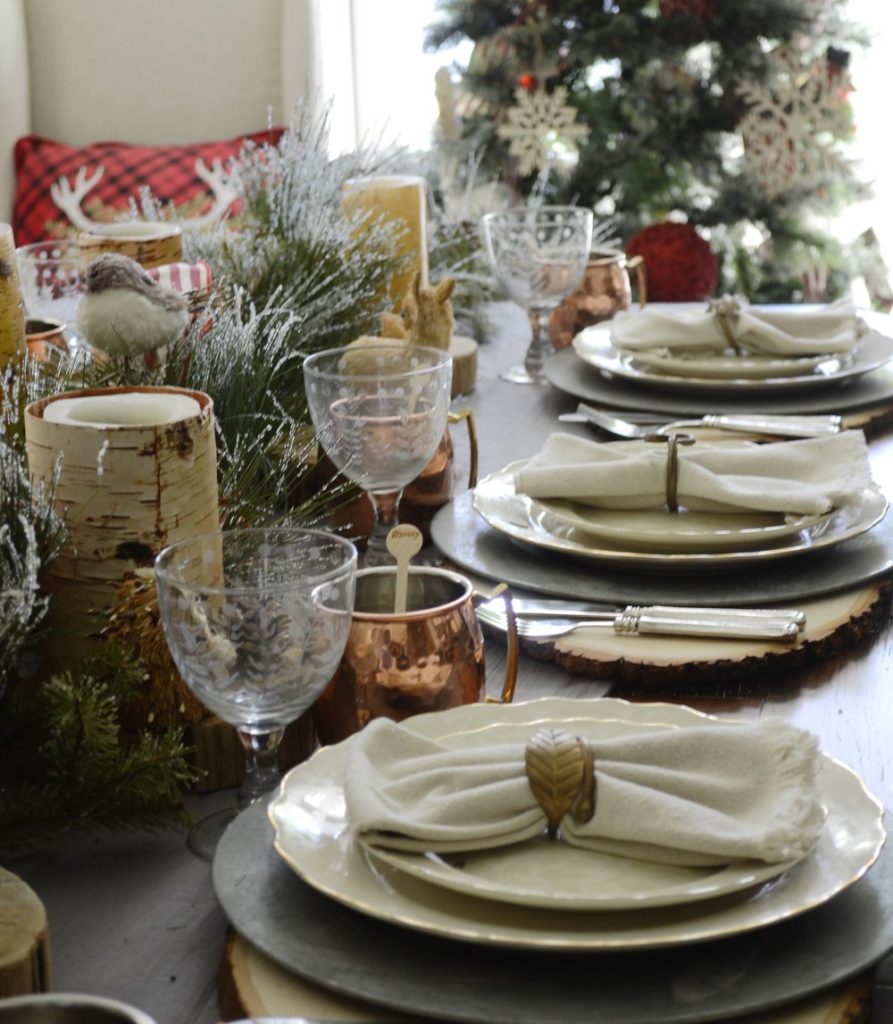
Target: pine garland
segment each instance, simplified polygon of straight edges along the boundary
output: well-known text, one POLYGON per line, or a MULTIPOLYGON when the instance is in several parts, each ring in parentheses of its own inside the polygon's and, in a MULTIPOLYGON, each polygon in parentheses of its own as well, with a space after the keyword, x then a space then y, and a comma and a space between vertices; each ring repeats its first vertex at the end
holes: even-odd
MULTIPOLYGON (((301 365, 309 352, 352 340, 376 325, 383 285, 397 267, 393 225, 341 215, 341 185, 349 176, 393 169, 397 154, 385 159, 369 151, 333 161, 328 155, 327 124, 302 112, 277 146, 246 150, 233 173, 243 206, 238 220, 206 233, 186 231, 187 259, 209 258, 218 284, 208 312, 161 359, 121 358, 93 362, 82 353, 51 366, 26 359, 6 372, 0 404, 0 742, 0 845, 8 849, 39 844, 67 830, 96 825, 150 827, 185 820, 180 791, 192 779, 180 728, 143 728, 131 733, 129 711, 153 701, 145 677, 158 666, 140 658, 160 637, 119 635, 128 649, 109 644, 101 655, 75 670, 46 679, 33 671, 39 664, 39 627, 48 603, 39 586, 41 575, 61 546, 63 531, 48 492, 31 493, 24 447, 24 407, 37 399, 60 391, 102 386, 171 385, 203 391, 214 400, 222 526, 317 523, 343 492, 334 484, 319 485, 315 473, 315 439, 306 410, 301 365)), ((158 217, 150 196, 143 196, 143 210, 158 217)))

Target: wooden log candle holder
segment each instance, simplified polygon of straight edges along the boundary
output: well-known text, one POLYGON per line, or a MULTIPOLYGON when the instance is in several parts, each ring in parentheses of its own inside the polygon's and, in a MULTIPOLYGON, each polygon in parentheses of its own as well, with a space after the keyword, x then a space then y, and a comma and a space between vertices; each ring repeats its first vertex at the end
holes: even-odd
POLYGON ((51 986, 50 969, 50 951, 46 911, 42 902, 28 885, 12 872, 0 867, 0 1000, 16 996, 29 995, 49 991, 51 986))

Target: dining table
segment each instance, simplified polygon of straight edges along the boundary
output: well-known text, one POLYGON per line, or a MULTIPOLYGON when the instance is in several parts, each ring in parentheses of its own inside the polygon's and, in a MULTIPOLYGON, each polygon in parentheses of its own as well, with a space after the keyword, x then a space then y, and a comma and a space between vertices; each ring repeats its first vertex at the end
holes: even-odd
MULTIPOLYGON (((211 865, 191 855, 182 830, 172 828, 153 832, 99 829, 60 837, 45 847, 18 856, 4 866, 19 875, 43 901, 48 914, 52 985, 55 990, 99 994, 137 1005, 161 1024, 211 1024, 224 1018, 218 1000, 218 972, 224 959, 230 925, 215 892, 211 865)), ((779 718, 814 733, 825 753, 851 767, 886 808, 893 806, 893 629, 887 603, 868 631, 808 664, 786 662, 746 676, 700 672, 689 681, 683 668, 669 679, 594 678, 584 671, 569 671, 553 660, 521 655, 515 702, 553 696, 588 701, 610 696, 636 703, 658 701, 683 704, 724 719, 746 722, 779 718)), ((489 310, 490 330, 478 348, 475 390, 454 399, 452 408, 473 410, 479 442, 480 472, 484 475, 536 452, 556 428, 590 438, 593 430, 586 423, 559 423, 558 415, 574 411, 578 398, 556 387, 516 385, 499 379, 499 371, 525 351, 530 326, 519 307, 499 302, 489 310)), ((872 968, 872 1022, 893 1021, 893 955, 872 968)), ((879 430, 869 439, 873 478, 888 495, 893 495, 893 435, 879 430)), ((499 694, 506 657, 505 637, 486 632, 487 692, 499 694)), ((187 806, 198 817, 234 802, 233 790, 187 795, 187 806)), ((468 456, 465 439, 454 429, 457 492, 464 488, 468 456)), ((597 577, 598 565, 580 569, 597 577)))

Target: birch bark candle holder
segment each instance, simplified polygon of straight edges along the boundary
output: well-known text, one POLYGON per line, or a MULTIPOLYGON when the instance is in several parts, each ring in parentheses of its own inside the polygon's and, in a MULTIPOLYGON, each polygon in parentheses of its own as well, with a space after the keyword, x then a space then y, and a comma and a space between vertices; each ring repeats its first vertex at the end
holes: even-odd
POLYGON ((101 253, 114 252, 130 257, 147 269, 167 264, 181 262, 183 257, 182 234, 180 226, 160 222, 124 222, 96 226, 92 231, 81 233, 77 239, 84 256, 85 264, 101 253))
POLYGON ((52 598, 48 615, 50 638, 47 653, 51 668, 65 667, 93 651, 125 574, 151 565, 159 551, 170 543, 219 528, 216 454, 212 400, 204 393, 175 388, 143 387, 86 390, 58 394, 28 405, 25 414, 26 447, 31 478, 51 483, 61 460, 55 495, 56 508, 65 518, 69 535, 66 547, 47 572, 46 587, 52 598))
POLYGON ((361 210, 374 219, 379 216, 394 222, 403 231, 395 244, 395 256, 411 256, 407 269, 397 274, 391 279, 389 294, 391 306, 398 311, 411 285, 413 276, 418 269, 423 287, 428 283, 428 255, 427 250, 425 181, 420 177, 407 175, 403 176, 375 176, 351 179, 345 182, 342 198, 342 210, 347 216, 361 210))

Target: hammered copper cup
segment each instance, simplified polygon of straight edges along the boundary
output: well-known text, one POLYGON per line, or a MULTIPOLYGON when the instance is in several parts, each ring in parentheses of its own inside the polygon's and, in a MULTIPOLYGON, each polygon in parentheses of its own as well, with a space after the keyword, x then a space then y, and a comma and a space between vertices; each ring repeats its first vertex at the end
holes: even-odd
MULTIPOLYGON (((416 714, 446 709, 482 700, 485 682, 484 642, 474 610, 472 585, 467 578, 449 570, 430 567, 412 567, 409 571, 406 614, 394 614, 396 568, 388 566, 358 571, 351 631, 337 672, 313 710, 320 742, 335 743, 354 733, 379 716, 399 721, 416 714)), ((517 670, 517 658, 509 654, 501 701, 512 701, 517 670)))
POLYGON ((580 285, 551 314, 549 328, 551 342, 555 348, 564 348, 584 328, 611 318, 618 312, 629 307, 632 300, 630 275, 635 270, 639 305, 644 308, 647 302, 645 265, 640 255, 628 258, 623 250, 601 247, 593 249, 580 285))

